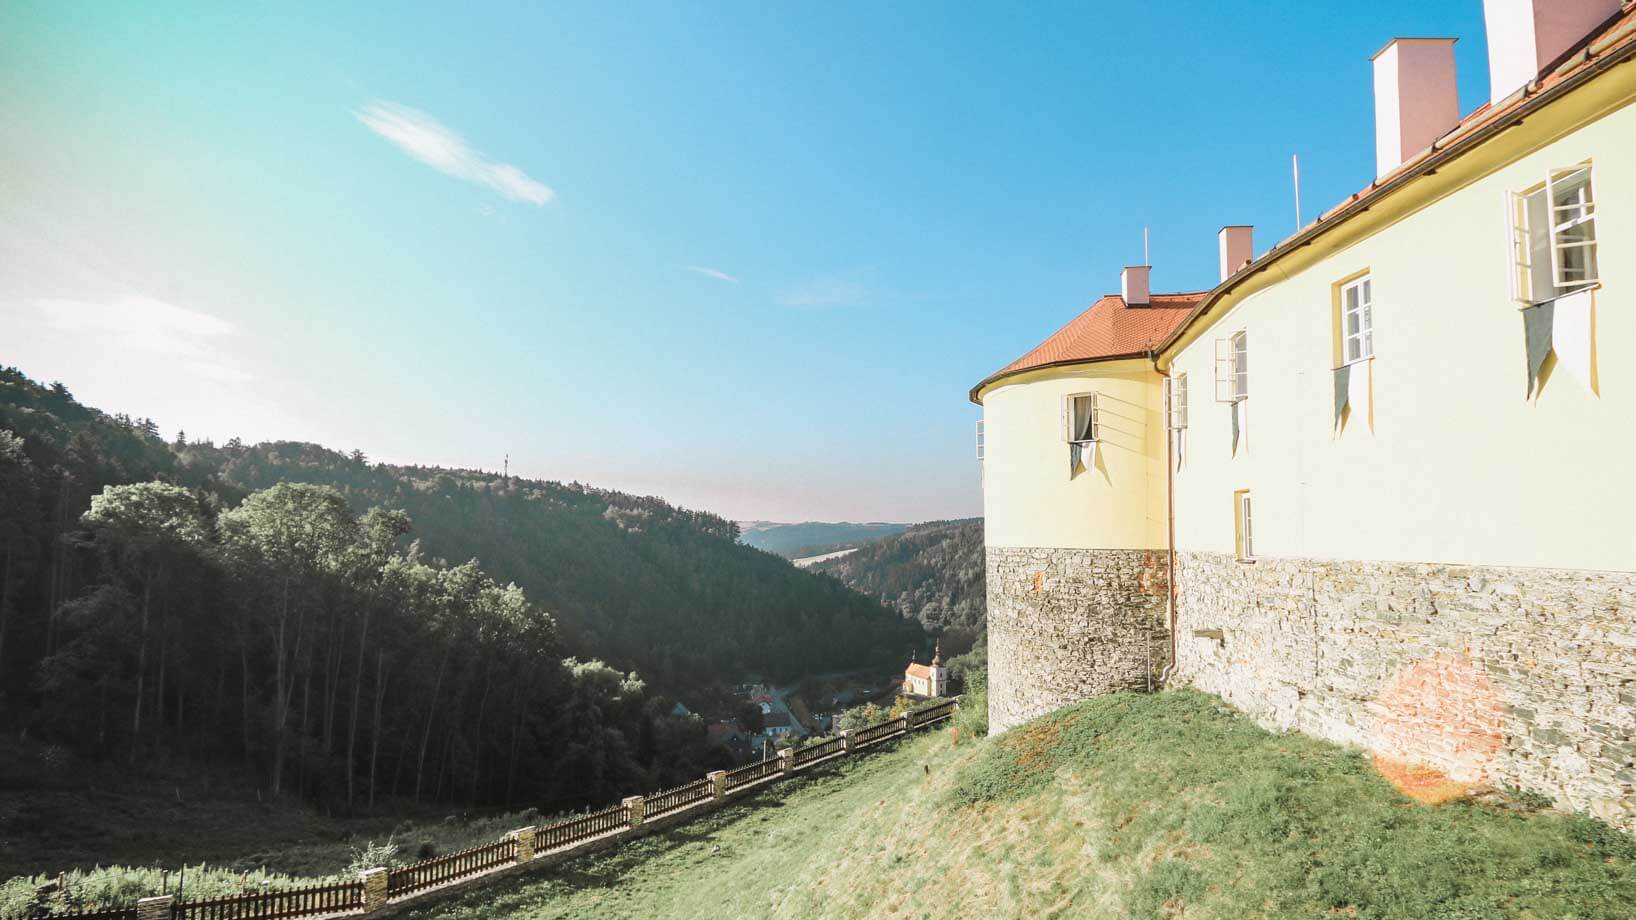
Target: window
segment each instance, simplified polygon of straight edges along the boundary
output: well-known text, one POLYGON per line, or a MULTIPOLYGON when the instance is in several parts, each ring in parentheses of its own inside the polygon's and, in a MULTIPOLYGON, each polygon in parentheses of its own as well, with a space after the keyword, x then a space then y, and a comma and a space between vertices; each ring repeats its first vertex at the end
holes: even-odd
POLYGON ((1099 413, 1096 394, 1072 394, 1064 399, 1064 439, 1070 442, 1083 443, 1095 441, 1099 439, 1099 413))
POLYGON ((1250 491, 1241 490, 1234 493, 1235 503, 1235 532, 1236 556, 1241 560, 1254 559, 1253 542, 1253 534, 1250 491))
POLYGON ((1187 374, 1179 373, 1167 379, 1167 427, 1173 430, 1188 428, 1188 391, 1187 374))
POLYGON ((1521 193, 1510 194, 1512 228, 1513 298, 1528 305, 1549 301, 1599 281, 1592 170, 1589 163, 1549 170, 1544 183, 1521 193))
POLYGON ((975 424, 975 436, 976 458, 980 461, 985 460, 985 429, 984 420, 978 419, 975 424))
POLYGON ((1218 339, 1216 343, 1216 398, 1218 402, 1236 402, 1247 398, 1247 332, 1241 331, 1226 339, 1218 339))
POLYGON ((1342 354, 1343 364, 1350 364, 1373 356, 1372 331, 1372 281, 1369 275, 1343 285, 1341 292, 1342 354))

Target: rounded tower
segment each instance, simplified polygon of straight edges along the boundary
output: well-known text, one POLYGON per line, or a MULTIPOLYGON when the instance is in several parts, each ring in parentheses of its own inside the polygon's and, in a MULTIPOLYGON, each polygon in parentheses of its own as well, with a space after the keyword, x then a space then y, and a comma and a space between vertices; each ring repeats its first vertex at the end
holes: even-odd
POLYGON ((1125 295, 1107 295, 1032 351, 974 387, 970 398, 983 408, 985 443, 983 465, 989 673, 989 725, 996 733, 1072 702, 1121 689, 1151 689, 1169 660, 1166 469, 1167 448, 1166 385, 1148 357, 1149 350, 1179 325, 1203 294, 1146 295, 1145 268, 1126 269, 1125 295))

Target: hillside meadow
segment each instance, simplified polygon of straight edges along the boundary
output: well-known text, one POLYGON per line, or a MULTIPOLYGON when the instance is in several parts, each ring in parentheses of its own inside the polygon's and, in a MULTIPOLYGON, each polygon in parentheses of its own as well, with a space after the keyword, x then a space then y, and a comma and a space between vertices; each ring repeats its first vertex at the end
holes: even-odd
POLYGON ((561 868, 481 887, 408 913, 414 918, 687 918, 704 916, 825 918, 1124 917, 1422 918, 1427 917, 1628 917, 1636 898, 1636 841, 1591 818, 1555 812, 1536 797, 1490 793, 1431 806, 1406 798, 1362 754, 1310 738, 1265 732, 1209 695, 1175 690, 1152 696, 1116 695, 1073 706, 996 738, 982 739, 970 706, 957 725, 872 756, 852 759, 679 828, 561 868))

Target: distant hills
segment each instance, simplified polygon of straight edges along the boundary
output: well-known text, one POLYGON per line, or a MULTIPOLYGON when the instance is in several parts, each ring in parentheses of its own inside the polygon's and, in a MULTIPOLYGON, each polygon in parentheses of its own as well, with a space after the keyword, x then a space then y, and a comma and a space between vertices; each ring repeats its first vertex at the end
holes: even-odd
MULTIPOLYGON (((919 627, 837 584, 738 545, 736 525, 713 514, 674 507, 665 501, 572 483, 532 480, 480 471, 377 463, 309 443, 167 442, 151 422, 107 415, 77 402, 65 387, 39 385, 14 369, 0 367, 0 428, 15 432, 41 481, 36 502, 20 515, 26 570, 13 566, 10 610, 30 613, 11 617, 0 664, 0 693, 25 691, 41 648, 29 648, 47 607, 46 567, 50 553, 104 485, 157 479, 195 489, 231 507, 251 492, 285 482, 333 486, 361 513, 374 505, 405 510, 426 555, 459 561, 476 557, 500 583, 514 582, 553 616, 568 647, 582 657, 599 657, 675 694, 756 671, 777 678, 883 664, 923 637, 919 627)), ((901 532, 906 524, 844 525, 765 525, 810 534, 789 539, 810 542, 830 533, 901 532)))
POLYGON ((935 630, 961 629, 976 635, 986 631, 985 598, 986 588, 982 518, 922 523, 865 544, 854 551, 812 564, 811 570, 831 574, 856 591, 862 593, 935 630))
POLYGON ((902 523, 870 522, 864 523, 840 522, 815 522, 785 523, 762 521, 738 522, 741 541, 746 544, 791 559, 821 554, 848 548, 906 531, 910 525, 902 523))

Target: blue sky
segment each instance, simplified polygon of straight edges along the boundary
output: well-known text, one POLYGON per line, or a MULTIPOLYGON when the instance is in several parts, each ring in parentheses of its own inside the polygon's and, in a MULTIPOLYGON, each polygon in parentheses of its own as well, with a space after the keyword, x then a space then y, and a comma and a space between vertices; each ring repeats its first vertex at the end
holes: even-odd
POLYGON ((1140 261, 1142 226, 1151 226, 1155 290, 1203 289, 1215 282, 1215 231, 1225 223, 1256 224, 1258 252, 1294 229, 1288 158, 1299 152, 1308 217, 1368 183, 1373 165, 1370 56, 1393 36, 1456 36, 1463 111, 1480 104, 1487 88, 1480 2, 1007 4, 854 3, 339 6, 6 3, 0 21, 0 361, 66 384, 91 405, 153 417, 169 435, 306 439, 388 460, 498 469, 508 451, 515 472, 655 494, 737 518, 915 520, 981 513, 968 389, 1117 285, 1119 267, 1140 261))

